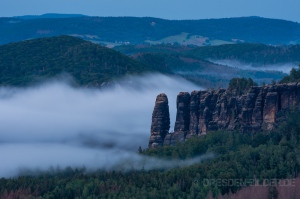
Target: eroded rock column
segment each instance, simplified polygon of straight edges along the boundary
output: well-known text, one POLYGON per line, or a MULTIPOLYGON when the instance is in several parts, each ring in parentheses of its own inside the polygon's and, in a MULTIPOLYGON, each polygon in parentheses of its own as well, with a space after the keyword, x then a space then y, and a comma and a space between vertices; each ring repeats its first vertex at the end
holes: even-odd
POLYGON ((152 114, 151 135, 149 141, 149 148, 156 148, 160 146, 163 146, 164 139, 167 134, 168 134, 170 127, 170 121, 169 108, 167 95, 163 93, 162 93, 157 96, 154 109, 152 114))
POLYGON ((261 129, 261 125, 263 121, 263 117, 264 99, 265 98, 264 89, 262 88, 260 88, 260 91, 256 99, 255 106, 253 110, 252 117, 252 130, 255 132, 259 131, 261 129))
POLYGON ((177 97, 177 109, 176 120, 174 129, 174 133, 171 133, 166 136, 164 141, 164 145, 174 145, 178 142, 183 142, 185 141, 186 135, 189 131, 190 119, 190 94, 187 92, 180 92, 177 97))
POLYGON ((199 111, 199 115, 198 132, 198 136, 206 134, 208 129, 208 122, 211 121, 212 114, 209 108, 210 104, 211 104, 211 100, 213 96, 211 92, 212 91, 202 91, 201 94, 200 98, 199 111))
POLYGON ((174 128, 174 132, 181 131, 187 131, 189 130, 190 116, 190 110, 189 112, 190 106, 190 94, 187 92, 180 92, 177 97, 177 110, 175 126, 174 128))
POLYGON ((199 116, 199 112, 200 94, 202 92, 198 91, 194 91, 191 93, 190 108, 190 119, 189 132, 186 136, 186 139, 188 139, 198 134, 198 130, 199 116))

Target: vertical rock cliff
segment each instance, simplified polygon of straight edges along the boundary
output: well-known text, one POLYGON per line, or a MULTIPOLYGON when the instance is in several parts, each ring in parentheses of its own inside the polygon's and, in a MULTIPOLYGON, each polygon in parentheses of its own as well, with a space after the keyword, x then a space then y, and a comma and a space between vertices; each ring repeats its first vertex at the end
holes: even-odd
POLYGON ((187 92, 180 92, 177 97, 177 109, 176 120, 174 128, 174 133, 170 134, 170 133, 165 137, 164 141, 164 145, 174 145, 177 141, 181 142, 185 141, 186 134, 187 134, 189 130, 190 120, 190 94, 187 92))
POLYGON ((157 96, 154 108, 152 115, 151 134, 149 141, 149 148, 155 148, 163 145, 165 137, 169 132, 170 126, 170 119, 169 110, 168 99, 166 95, 167 94, 162 93, 157 96))
POLYGON ((199 136, 204 135, 209 131, 221 129, 234 130, 239 130, 242 132, 256 132, 263 129, 271 130, 278 119, 279 111, 283 116, 288 108, 300 108, 300 84, 294 83, 288 84, 268 85, 264 87, 251 87, 247 93, 243 95, 236 95, 234 91, 224 89, 201 91, 194 91, 190 94, 187 92, 180 92, 177 97, 177 109, 176 120, 174 129, 174 133, 169 133, 170 122, 169 115, 168 100, 166 94, 161 94, 157 97, 155 106, 152 117, 151 134, 149 144, 150 149, 165 145, 173 145, 177 142, 182 142, 194 136, 199 136))
POLYGON ((186 139, 188 139, 192 137, 193 136, 198 135, 198 131, 199 117, 199 110, 200 96, 201 92, 199 91, 193 91, 191 94, 189 110, 190 110, 190 116, 189 120, 190 122, 189 127, 189 131, 187 132, 186 139))

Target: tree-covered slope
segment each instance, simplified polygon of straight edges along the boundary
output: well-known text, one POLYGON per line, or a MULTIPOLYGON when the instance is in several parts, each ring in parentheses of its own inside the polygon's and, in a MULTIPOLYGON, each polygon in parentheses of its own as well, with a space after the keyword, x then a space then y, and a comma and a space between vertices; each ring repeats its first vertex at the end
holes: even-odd
MULTIPOLYGON (((251 78, 260 83, 264 82, 268 83, 273 79, 277 81, 281 79, 285 75, 281 72, 275 71, 259 71, 229 67, 224 65, 212 63, 205 58, 205 53, 212 54, 210 49, 202 50, 203 53, 194 53, 199 48, 193 48, 184 46, 162 45, 151 45, 121 46, 114 49, 121 51, 120 52, 74 37, 68 36, 60 36, 56 37, 43 38, 8 44, 0 46, 0 85, 5 85, 22 86, 52 78, 66 73, 72 76, 78 85, 91 86, 100 86, 103 82, 107 82, 117 78, 123 77, 128 74, 136 74, 146 72, 159 72, 178 75, 208 88, 225 87, 231 78, 236 77, 242 77, 251 78), (131 57, 121 54, 125 53, 131 57)), ((264 52, 258 52, 257 56, 263 57, 264 52)), ((289 56, 287 51, 283 56, 289 56)), ((225 46, 220 46, 216 49, 222 48, 225 46)), ((233 45, 239 49, 238 45, 233 45)))
POLYGON ((231 60, 238 61, 242 63, 250 64, 257 67, 267 65, 278 65, 288 63, 300 63, 300 45, 275 46, 255 43, 242 43, 238 44, 229 44, 214 46, 205 46, 201 47, 189 46, 183 46, 166 44, 156 45, 127 45, 117 46, 113 48, 125 54, 130 55, 136 54, 141 52, 160 53, 179 53, 183 56, 187 56, 192 57, 197 59, 212 60, 231 60))
POLYGON ((93 86, 99 86, 101 83, 112 80, 114 78, 122 77, 128 74, 134 74, 152 70, 152 68, 144 66, 144 65, 114 50, 73 37, 67 36, 61 36, 57 37, 45 38, 31 40, 15 43, 0 46, 0 85, 6 85, 21 86, 55 77, 64 73, 66 73, 72 76, 78 85, 93 86))
POLYGON ((0 44, 21 41, 27 39, 71 34, 85 39, 103 43, 108 42, 115 44, 129 42, 135 44, 151 41, 171 42, 164 38, 173 37, 172 43, 184 40, 189 40, 192 36, 196 40, 201 40, 200 45, 204 43, 212 44, 218 41, 223 41, 236 43, 241 42, 250 42, 270 44, 281 44, 300 43, 300 26, 298 23, 282 20, 270 19, 255 17, 245 17, 237 18, 215 19, 189 20, 169 20, 147 17, 142 18, 134 17, 94 17, 82 16, 66 18, 53 18, 46 15, 46 17, 27 17, 0 18, 0 44))
POLYGON ((112 49, 114 49, 124 54, 128 55, 132 55, 140 53, 178 53, 182 54, 187 51, 189 51, 196 48, 196 46, 185 46, 181 45, 163 44, 152 45, 148 44, 140 44, 136 45, 124 45, 116 46, 112 49))
POLYGON ((246 43, 242 44, 229 44, 217 46, 208 46, 195 48, 190 50, 185 53, 188 55, 204 59, 221 60, 237 60, 244 63, 251 63, 254 65, 274 64, 291 63, 300 62, 300 45, 280 46, 273 46, 261 44, 246 43))
MULTIPOLYGON (((0 198, 7 198, 96 198, 201 198, 205 198, 210 192, 216 199, 218 195, 235 192, 244 187, 256 185, 264 180, 277 179, 294 179, 299 175, 300 163, 300 112, 292 111, 287 118, 283 121, 271 132, 261 132, 254 134, 245 134, 238 132, 230 132, 222 130, 188 140, 173 147, 166 146, 158 149, 140 150, 141 154, 153 157, 180 161, 206 154, 214 154, 213 158, 202 161, 198 160, 193 165, 179 168, 155 170, 150 171, 133 169, 129 172, 122 172, 122 164, 119 170, 111 172, 101 171, 91 172, 84 169, 74 169, 70 167, 63 169, 53 169, 48 172, 22 176, 17 178, 8 179, 0 178, 0 198)), ((297 188, 286 186, 286 191, 297 188)), ((279 186, 269 186, 272 188, 279 189, 279 186)), ((297 198, 294 192, 293 198, 297 198)))
MULTIPOLYGON (((222 46, 215 46, 215 51, 209 49, 205 50, 207 47, 199 47, 199 48, 187 46, 172 45, 168 44, 160 45, 147 45, 124 45, 115 47, 114 49, 119 51, 134 58, 145 65, 154 65, 163 70, 168 70, 185 78, 198 83, 201 85, 209 88, 226 87, 230 79, 236 77, 242 77, 251 78, 261 84, 263 82, 268 83, 273 80, 278 81, 285 75, 283 72, 272 69, 267 71, 257 70, 246 68, 230 67, 223 64, 212 63, 210 60, 210 56, 215 52, 224 47, 222 46), (201 49, 203 53, 197 53, 197 49, 201 49)), ((236 45, 232 45, 234 50, 235 48, 238 53, 239 46, 238 44, 236 45)), ((259 52, 258 56, 263 57, 264 52, 259 52)), ((248 46, 248 44, 239 44, 242 46, 248 46)), ((288 52, 285 56, 289 56, 288 52)), ((262 44, 260 45, 268 47, 262 44)))

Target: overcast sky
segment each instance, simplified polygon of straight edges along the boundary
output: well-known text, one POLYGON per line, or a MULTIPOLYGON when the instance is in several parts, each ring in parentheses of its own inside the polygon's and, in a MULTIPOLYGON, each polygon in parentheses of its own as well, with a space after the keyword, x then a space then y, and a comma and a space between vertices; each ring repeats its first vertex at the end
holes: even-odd
POLYGON ((48 13, 57 13, 82 14, 94 16, 148 16, 169 19, 195 19, 218 18, 230 17, 253 16, 258 16, 270 18, 284 19, 294 21, 300 22, 300 16, 299 12, 300 4, 300 0, 215 0, 25 0, 0 0, 0 16, 5 17, 9 16, 32 15, 38 15, 48 13))

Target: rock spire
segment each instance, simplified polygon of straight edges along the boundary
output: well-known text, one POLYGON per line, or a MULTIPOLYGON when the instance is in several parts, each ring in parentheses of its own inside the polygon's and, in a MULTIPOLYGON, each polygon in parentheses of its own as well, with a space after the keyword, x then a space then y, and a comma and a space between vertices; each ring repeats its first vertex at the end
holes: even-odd
POLYGON ((162 93, 157 96, 154 108, 152 115, 151 131, 151 135, 149 141, 149 148, 155 148, 159 146, 163 146, 164 141, 165 137, 169 132, 170 126, 170 121, 169 108, 167 95, 163 93, 162 93))
POLYGON ((156 101, 152 117, 151 134, 149 142, 149 147, 154 148, 165 145, 173 145, 177 142, 182 142, 194 136, 199 136, 204 135, 209 131, 221 129, 234 130, 239 130, 242 132, 250 132, 254 133, 263 129, 270 130, 274 127, 279 115, 284 115, 287 109, 292 108, 300 108, 300 83, 289 83, 285 84, 269 85, 262 87, 257 86, 251 87, 247 93, 242 95, 235 95, 233 91, 223 89, 200 91, 193 91, 191 94, 187 92, 180 92, 177 97, 177 109, 176 120, 174 129, 174 133, 169 133, 170 123, 169 109, 167 96, 163 94, 158 95, 156 101))

